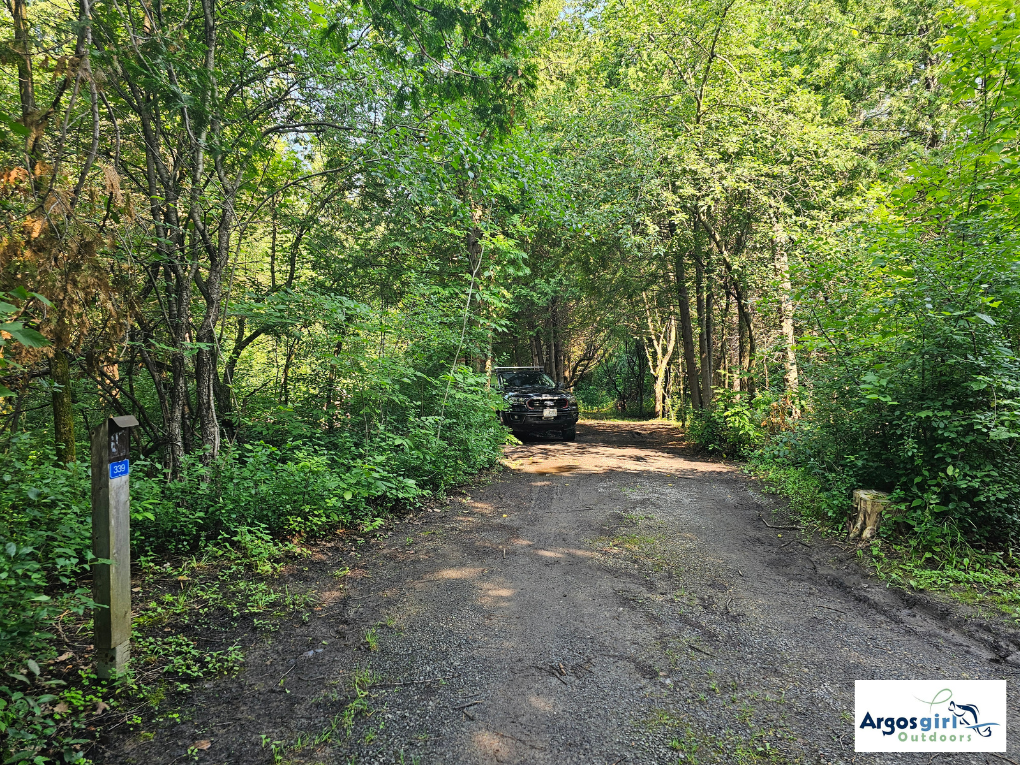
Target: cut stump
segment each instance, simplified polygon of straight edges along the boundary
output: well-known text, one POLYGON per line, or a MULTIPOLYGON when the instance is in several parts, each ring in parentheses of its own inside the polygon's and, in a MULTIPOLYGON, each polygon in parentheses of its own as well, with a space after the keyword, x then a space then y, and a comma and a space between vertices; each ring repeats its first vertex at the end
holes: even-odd
POLYGON ((875 536, 881 521, 883 512, 889 508, 890 502, 888 493, 875 490, 858 489, 853 492, 853 506, 857 513, 857 520, 850 533, 850 539, 859 538, 863 541, 867 541, 875 536))

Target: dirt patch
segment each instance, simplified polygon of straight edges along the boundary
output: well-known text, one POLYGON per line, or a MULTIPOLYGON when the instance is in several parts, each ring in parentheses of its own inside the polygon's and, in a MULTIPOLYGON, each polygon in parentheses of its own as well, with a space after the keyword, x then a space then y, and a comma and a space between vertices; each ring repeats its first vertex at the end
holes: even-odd
MULTIPOLYGON (((1018 670, 1005 659, 1020 649, 1020 638, 1002 626, 986 623, 940 601, 887 589, 839 547, 794 531, 766 528, 758 514, 781 526, 773 505, 734 466, 691 456, 666 424, 587 423, 578 428, 578 442, 534 441, 507 451, 510 471, 440 508, 394 524, 391 536, 369 551, 332 550, 305 576, 319 576, 320 612, 253 641, 242 674, 197 688, 181 710, 181 722, 115 739, 106 762, 165 763, 197 759, 208 763, 557 763, 796 762, 827 763, 930 762, 928 757, 853 754, 853 680, 872 678, 1016 678, 1018 670), (325 572, 345 566, 366 574, 337 583, 325 572), (207 750, 187 751, 197 741, 211 741, 207 750)), ((952 763, 996 762, 985 755, 955 755, 952 763)), ((1015 682, 1010 687, 1010 707, 1020 708, 1015 682)), ((1016 742, 1015 718, 1008 734, 1016 742)))

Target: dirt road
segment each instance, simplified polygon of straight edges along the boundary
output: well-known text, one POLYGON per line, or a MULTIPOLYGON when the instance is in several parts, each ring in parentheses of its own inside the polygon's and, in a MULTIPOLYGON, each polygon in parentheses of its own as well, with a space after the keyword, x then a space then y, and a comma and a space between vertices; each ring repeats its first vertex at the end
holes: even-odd
MULTIPOLYGON (((197 690, 182 724, 160 730, 152 741, 129 740, 119 751, 117 762, 230 762, 485 764, 492 763, 859 763, 902 762, 1003 763, 992 755, 855 755, 853 751, 853 680, 873 678, 1004 678, 1010 680, 1010 708, 1020 710, 1020 638, 933 600, 888 589, 839 547, 794 530, 766 528, 791 524, 735 467, 685 457, 673 430, 663 425, 605 423, 582 425, 576 444, 539 440, 507 451, 512 468, 442 508, 400 522, 385 542, 358 552, 324 553, 306 572, 321 594, 320 611, 251 649, 244 673, 197 690), (209 749, 188 755, 187 747, 197 740, 210 740, 209 749), (340 581, 327 574, 345 566, 354 570, 340 581)), ((1014 743, 1020 736, 1015 713, 1008 732, 1014 743)), ((1007 758, 1020 762, 1020 747, 1012 743, 1007 758)))

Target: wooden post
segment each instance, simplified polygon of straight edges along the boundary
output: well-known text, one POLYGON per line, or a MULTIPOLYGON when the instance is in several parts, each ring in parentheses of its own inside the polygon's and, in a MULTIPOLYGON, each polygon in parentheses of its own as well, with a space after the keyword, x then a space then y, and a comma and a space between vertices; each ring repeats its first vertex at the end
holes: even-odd
POLYGON ((94 611, 94 622, 97 675, 104 680, 123 673, 129 660, 131 628, 131 589, 129 503, 129 428, 139 425, 133 415, 106 419, 93 431, 91 440, 92 520, 93 555, 108 562, 93 564, 93 598, 98 607, 94 611))

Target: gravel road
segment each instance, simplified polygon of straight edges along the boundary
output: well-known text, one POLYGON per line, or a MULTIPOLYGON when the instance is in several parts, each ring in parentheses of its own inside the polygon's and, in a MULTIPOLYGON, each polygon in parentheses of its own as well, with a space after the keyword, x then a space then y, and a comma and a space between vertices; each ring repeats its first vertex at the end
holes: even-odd
POLYGON ((114 747, 110 762, 269 763, 413 763, 443 765, 503 763, 633 765, 640 763, 1020 763, 1016 710, 1020 709, 1020 635, 940 600, 887 588, 859 565, 850 550, 789 528, 779 501, 765 495, 734 466, 690 457, 667 425, 588 422, 580 427, 576 444, 541 439, 507 450, 510 469, 445 505, 395 523, 388 537, 374 546, 323 548, 301 576, 320 592, 320 611, 251 647, 244 673, 195 690, 181 724, 162 729, 149 742, 128 736, 114 747), (854 755, 853 681, 880 678, 1008 679, 1010 751, 1003 755, 854 755), (186 748, 203 739, 210 748, 189 754, 186 748), (345 566, 353 570, 340 580, 329 575, 345 566))

